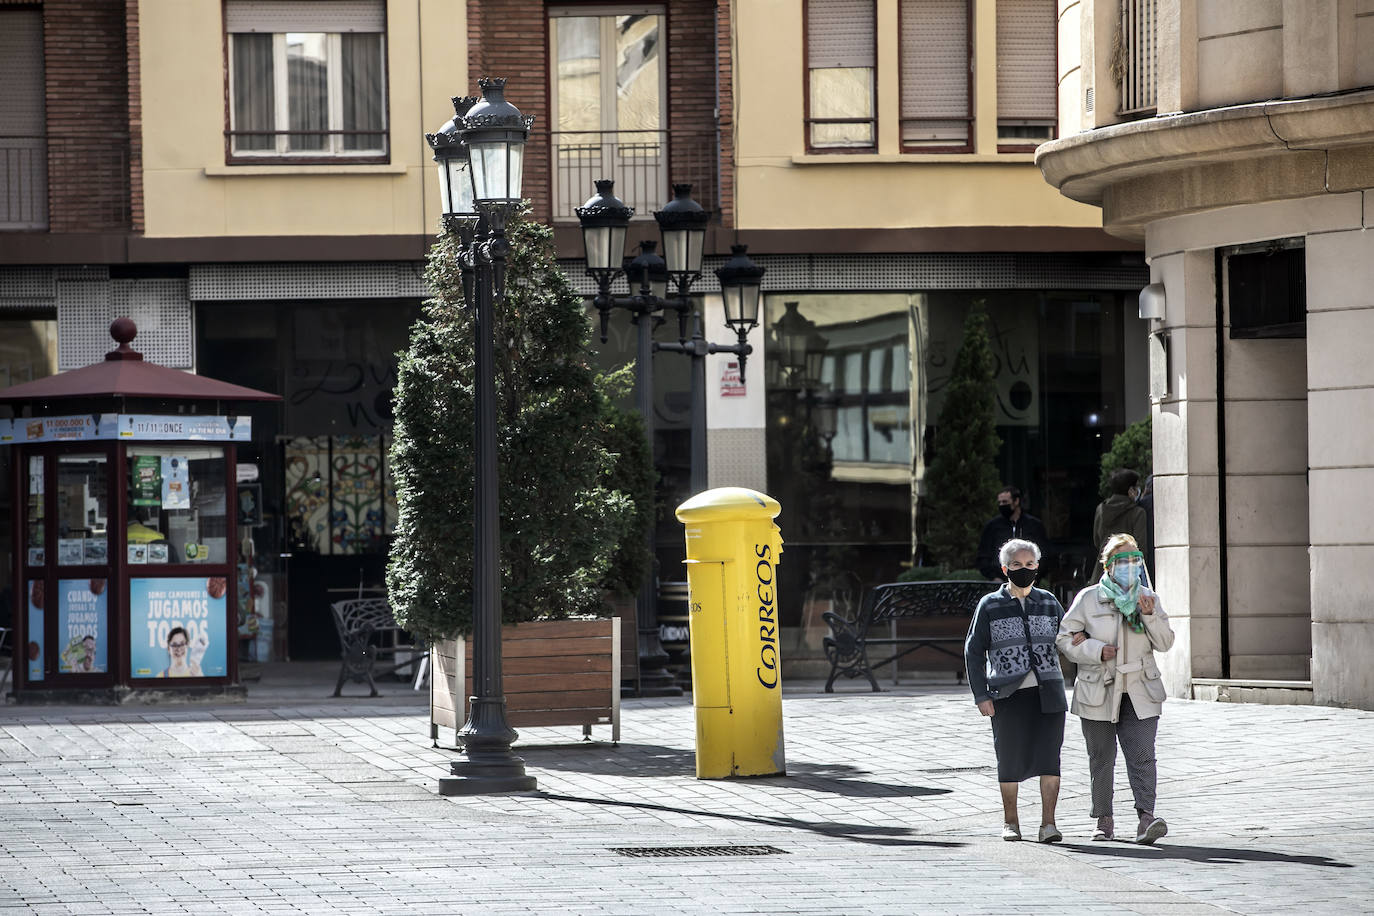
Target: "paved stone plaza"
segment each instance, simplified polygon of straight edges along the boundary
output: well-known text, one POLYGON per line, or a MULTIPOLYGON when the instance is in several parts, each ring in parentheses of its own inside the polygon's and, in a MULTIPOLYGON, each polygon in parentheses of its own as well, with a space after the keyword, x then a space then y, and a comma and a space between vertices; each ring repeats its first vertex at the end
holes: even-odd
MULTIPOLYGON (((1349 913, 1374 911, 1374 712, 1170 701, 1160 732, 1160 809, 1172 832, 1155 847, 1090 842, 1084 746, 1073 716, 1066 731, 1060 846, 1002 842, 990 733, 962 687, 908 686, 886 693, 819 694, 813 685, 790 687, 785 702, 788 777, 702 782, 694 778, 691 700, 626 700, 621 745, 580 741, 580 729, 529 729, 520 742, 540 791, 535 795, 447 799, 436 793, 453 751, 431 747, 423 698, 395 683, 382 699, 329 699, 331 671, 275 689, 270 674, 242 705, 99 708, 0 707, 0 910, 43 913, 318 912, 638 914, 642 913, 929 914, 1068 913, 1349 913), (666 846, 766 846, 781 852, 746 856, 638 858, 616 849, 666 846)), ((1118 771, 1117 821, 1132 821, 1123 767, 1118 771)), ((1023 828, 1039 821, 1029 783, 1023 790, 1023 828)))

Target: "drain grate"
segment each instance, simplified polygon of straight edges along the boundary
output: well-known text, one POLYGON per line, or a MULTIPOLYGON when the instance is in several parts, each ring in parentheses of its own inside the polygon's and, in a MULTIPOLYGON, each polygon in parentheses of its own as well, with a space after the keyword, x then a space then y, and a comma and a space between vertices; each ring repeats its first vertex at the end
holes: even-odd
POLYGON ((919 771, 928 774, 942 774, 971 773, 984 772, 993 769, 989 766, 975 766, 971 767, 958 767, 927 769, 919 771))
POLYGON ((622 856, 647 858, 670 857, 703 857, 748 856, 787 854, 785 850, 766 845, 733 845, 729 846, 654 847, 634 847, 614 848, 610 850, 622 856))

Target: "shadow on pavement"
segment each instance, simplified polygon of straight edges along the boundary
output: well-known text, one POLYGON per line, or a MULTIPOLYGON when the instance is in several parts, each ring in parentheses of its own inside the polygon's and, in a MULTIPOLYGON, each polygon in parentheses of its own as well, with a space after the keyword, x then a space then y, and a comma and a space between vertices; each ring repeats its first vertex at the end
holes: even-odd
POLYGON ((905 827, 887 827, 863 824, 847 824, 831 822, 810 822, 794 818, 776 817, 759 817, 694 809, 679 808, 656 804, 598 798, 587 798, 542 792, 536 796, 555 801, 577 803, 607 807, 618 807, 691 816, 716 818, 734 822, 797 830, 874 845, 910 847, 960 848, 968 844, 958 842, 912 839, 913 829, 905 827))
MULTIPOLYGON (((586 743, 580 745, 526 746, 516 749, 527 765, 543 769, 574 772, 592 775, 609 775, 632 778, 639 777, 692 776, 695 772, 695 751, 662 746, 621 744, 617 749, 601 744, 586 743)), ((851 797, 898 798, 948 794, 951 789, 881 783, 863 779, 870 771, 843 764, 798 763, 789 765, 786 776, 749 777, 750 782, 787 786, 794 789, 820 791, 851 797)))
POLYGON ((1337 861, 1325 856, 1291 854, 1254 849, 1169 845, 1144 846, 1102 843, 1090 845, 1063 844, 1062 848, 1083 854, 1122 858, 1148 860, 1173 859, 1209 864, 1276 863, 1352 869, 1353 864, 1337 861))

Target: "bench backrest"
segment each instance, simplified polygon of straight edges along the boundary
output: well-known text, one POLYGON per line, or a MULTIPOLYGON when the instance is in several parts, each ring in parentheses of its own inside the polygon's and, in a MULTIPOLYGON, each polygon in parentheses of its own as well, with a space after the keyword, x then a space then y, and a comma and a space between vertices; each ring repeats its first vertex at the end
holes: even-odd
POLYGON ((971 616, 982 597, 1000 587, 1001 583, 981 580, 943 580, 939 581, 889 583, 875 586, 869 591, 860 620, 860 626, 865 629, 894 620, 943 616, 971 616))
POLYGON ((332 602, 331 609, 338 629, 341 636, 358 632, 365 629, 377 630, 394 629, 397 625, 386 598, 361 598, 332 602))

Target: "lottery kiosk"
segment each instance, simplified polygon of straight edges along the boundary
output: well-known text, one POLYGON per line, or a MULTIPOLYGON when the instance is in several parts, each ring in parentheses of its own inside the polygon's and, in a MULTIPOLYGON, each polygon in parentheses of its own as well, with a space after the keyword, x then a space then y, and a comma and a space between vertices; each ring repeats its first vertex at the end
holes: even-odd
POLYGON ((236 487, 235 443, 252 441, 251 419, 236 415, 240 404, 279 400, 278 396, 150 363, 130 346, 138 330, 129 318, 118 318, 110 327, 117 346, 100 363, 1 390, 0 444, 13 449, 12 494, 14 692, 19 702, 119 702, 157 699, 172 690, 177 696, 242 694, 238 679, 239 524, 253 491, 236 487))

